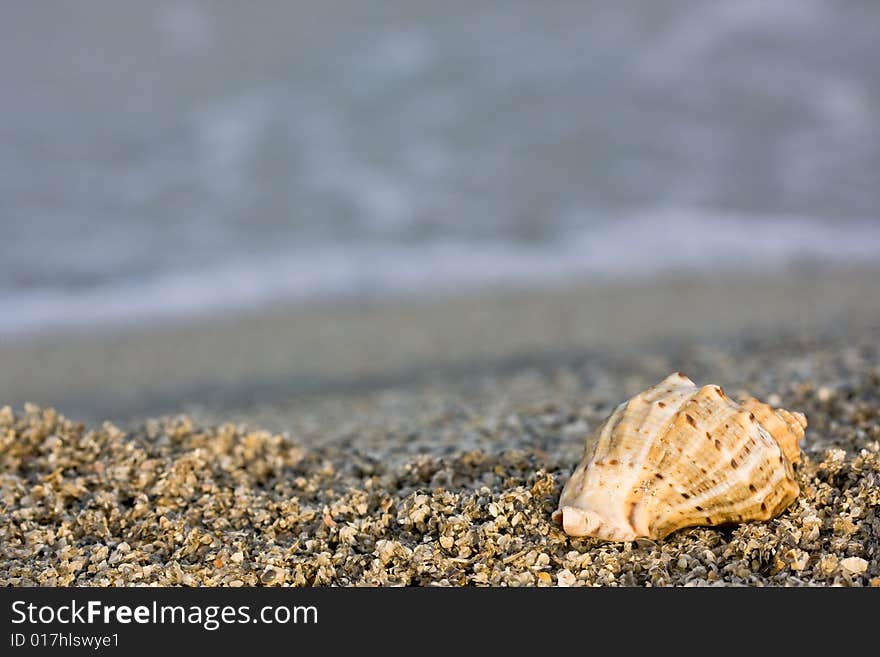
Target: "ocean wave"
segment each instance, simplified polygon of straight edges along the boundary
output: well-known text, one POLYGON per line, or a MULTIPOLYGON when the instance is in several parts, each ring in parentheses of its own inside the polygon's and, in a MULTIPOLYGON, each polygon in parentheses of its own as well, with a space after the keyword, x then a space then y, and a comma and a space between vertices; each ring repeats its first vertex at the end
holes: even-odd
POLYGON ((66 290, 47 287, 0 295, 0 335, 16 335, 150 323, 294 303, 376 299, 403 296, 427 298, 497 287, 648 277, 674 272, 690 272, 706 275, 733 275, 745 272, 776 272, 804 260, 825 263, 877 262, 880 251, 880 221, 835 223, 804 217, 762 217, 691 210, 657 209, 601 220, 581 221, 575 213, 553 238, 534 243, 505 241, 439 239, 412 244, 336 243, 245 258, 226 257, 223 261, 187 270, 180 269, 66 290))

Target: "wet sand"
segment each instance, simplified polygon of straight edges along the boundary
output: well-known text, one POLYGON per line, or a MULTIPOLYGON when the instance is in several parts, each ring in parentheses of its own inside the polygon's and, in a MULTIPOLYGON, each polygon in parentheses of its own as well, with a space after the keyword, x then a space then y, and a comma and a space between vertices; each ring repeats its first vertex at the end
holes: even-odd
POLYGON ((880 326, 880 269, 804 267, 771 277, 755 274, 738 277, 681 275, 663 279, 488 292, 464 290, 455 298, 328 304, 275 309, 226 317, 198 318, 172 326, 143 324, 118 330, 111 327, 24 339, 0 338, 0 403, 20 408, 26 401, 55 407, 69 416, 94 422, 110 419, 118 421, 187 409, 192 404, 209 404, 229 410, 253 403, 287 401, 290 397, 442 379, 460 380, 498 369, 514 370, 528 363, 564 362, 586 350, 622 354, 650 343, 662 351, 665 342, 720 341, 754 333, 794 329, 807 330, 833 325, 857 334, 862 327, 880 326))

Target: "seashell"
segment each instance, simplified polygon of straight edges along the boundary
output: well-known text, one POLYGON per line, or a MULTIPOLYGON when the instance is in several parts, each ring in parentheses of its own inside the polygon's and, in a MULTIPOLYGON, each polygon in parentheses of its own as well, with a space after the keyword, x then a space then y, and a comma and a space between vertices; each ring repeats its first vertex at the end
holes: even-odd
POLYGON ((800 459, 799 444, 807 424, 804 414, 773 408, 751 397, 736 403, 716 384, 699 388, 683 374, 677 373, 620 405, 586 440, 583 458, 562 490, 555 519, 560 520, 567 535, 590 536, 611 541, 633 540, 639 537, 659 539, 685 526, 715 525, 774 518, 790 505, 800 492, 792 468, 800 459))

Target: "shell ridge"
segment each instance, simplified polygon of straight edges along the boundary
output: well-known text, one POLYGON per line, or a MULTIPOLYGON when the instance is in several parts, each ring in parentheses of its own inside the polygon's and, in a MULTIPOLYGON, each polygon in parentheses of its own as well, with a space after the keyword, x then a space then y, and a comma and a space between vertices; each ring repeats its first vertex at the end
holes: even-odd
MULTIPOLYGON (((714 511, 722 515, 743 515, 748 505, 742 506, 748 499, 730 496, 729 492, 736 481, 730 482, 719 476, 715 478, 719 483, 695 498, 696 503, 703 503, 710 507, 710 502, 717 500, 721 502, 711 505, 714 511)), ((761 454, 758 450, 754 450, 740 461, 739 467, 743 471, 737 475, 744 480, 752 481, 754 480, 746 475, 755 471, 761 461, 761 454)), ((774 471, 769 479, 760 487, 755 487, 755 493, 764 489, 767 483, 778 484, 778 480, 773 482, 773 477, 778 475, 778 471, 774 471)), ((722 466, 716 470, 709 472, 713 474, 720 474, 726 469, 722 466)), ((762 500, 757 500, 753 506, 758 506, 762 500)), ((774 490, 774 486, 770 486, 770 490, 774 490)))
MULTIPOLYGON (((755 498, 753 505, 746 504, 748 498, 731 497, 730 491, 739 480, 759 481, 745 475, 753 472, 761 462, 760 450, 754 450, 743 459, 738 458, 737 479, 732 481, 722 475, 731 468, 726 463, 727 456, 737 459, 750 439, 756 435, 763 437, 763 433, 769 433, 758 423, 740 426, 755 428, 754 432, 746 431, 743 438, 736 444, 737 449, 731 449, 722 443, 725 460, 719 461, 717 467, 707 472, 707 477, 714 477, 717 483, 690 499, 695 511, 686 515, 692 516, 693 522, 682 517, 682 522, 668 531, 698 524, 702 516, 695 507, 699 506, 706 510, 712 509, 712 514, 722 518, 733 517, 740 521, 753 509, 752 513, 759 517, 772 517, 786 508, 800 492, 795 483, 794 495, 790 495, 789 487, 784 485, 788 478, 786 472, 778 469, 771 471, 768 477, 755 486, 754 496, 765 490, 765 498, 755 498), (772 503, 773 497, 782 490, 779 502, 772 503)), ((770 435, 770 440, 765 443, 765 447, 773 450, 774 454, 784 456, 781 446, 770 435)), ((747 417, 747 413, 739 412, 736 417, 747 417)))
MULTIPOLYGON (((657 463, 657 467, 645 472, 638 472, 635 477, 637 485, 633 487, 633 491, 640 491, 639 499, 635 501, 633 508, 629 515, 634 530, 643 532, 650 531, 650 524, 643 518, 652 507, 656 507, 665 496, 652 494, 657 488, 658 480, 656 475, 667 458, 673 458, 677 456, 665 446, 663 454, 657 463)), ((698 405, 696 401, 700 391, 691 382, 690 386, 682 386, 682 388, 694 388, 685 396, 680 398, 678 403, 673 409, 663 431, 656 440, 656 444, 663 445, 672 433, 681 429, 677 420, 691 404, 698 405)), ((647 448, 643 456, 648 458, 653 447, 647 440, 647 448)), ((660 516, 656 516, 655 522, 659 521, 660 516)))
MULTIPOLYGON (((732 498, 729 493, 732 487, 741 480, 746 479, 745 474, 753 469, 743 469, 746 462, 759 461, 762 453, 758 450, 754 450, 743 459, 742 455, 744 448, 755 435, 760 433, 757 429, 758 425, 750 423, 747 413, 740 411, 734 411, 733 418, 745 420, 738 426, 744 430, 742 436, 737 442, 730 446, 721 441, 721 453, 724 457, 715 463, 715 467, 707 471, 708 480, 717 482, 698 495, 694 496, 693 504, 710 508, 716 513, 723 515, 732 513, 738 508, 739 500, 732 498), (736 469, 736 478, 732 480, 724 475, 736 469), (735 460, 738 464, 735 469, 732 464, 735 460), (721 504, 713 503, 717 499, 721 504)), ((766 447, 778 448, 775 442, 771 445, 766 447)), ((736 429, 736 425, 731 421, 732 429, 736 429)))
POLYGON ((769 434, 782 450, 789 462, 793 464, 800 460, 800 452, 799 443, 805 436, 806 418, 802 413, 794 414, 784 409, 775 409, 753 397, 748 397, 742 401, 743 406, 755 413, 769 434))
MULTIPOLYGON (((653 531, 660 527, 671 527, 666 530, 668 534, 677 529, 697 523, 705 515, 701 509, 697 508, 710 489, 699 493, 696 483, 713 475, 713 470, 701 469, 694 458, 706 449, 706 433, 713 435, 735 409, 733 402, 724 396, 724 405, 716 412, 709 414, 706 420, 714 422, 708 428, 698 423, 694 425, 684 424, 673 427, 686 432, 691 436, 680 456, 680 460, 686 467, 680 468, 678 473, 690 475, 657 498, 656 505, 661 508, 665 505, 668 510, 665 514, 657 513, 649 528, 653 531)), ((702 402, 715 392, 715 386, 703 386, 692 397, 694 408, 688 409, 701 419, 704 415, 702 402)), ((679 413, 685 412, 684 407, 679 413)))
POLYGON ((627 419, 627 412, 642 408, 649 412, 653 403, 648 401, 656 391, 667 394, 677 393, 676 400, 679 404, 669 403, 665 415, 674 416, 682 404, 686 402, 690 395, 685 394, 693 384, 685 385, 676 377, 674 390, 670 393, 668 386, 663 382, 617 406, 612 414, 598 430, 598 435, 593 453, 588 456, 589 449, 585 449, 584 461, 588 462, 583 474, 570 490, 564 489, 559 506, 577 506, 567 502, 579 499, 589 504, 596 503, 594 497, 602 492, 606 508, 611 506, 613 500, 618 506, 619 511, 614 514, 607 513, 603 516, 605 529, 615 527, 634 533, 638 531, 629 523, 637 505, 631 499, 638 483, 638 472, 632 472, 628 465, 644 459, 643 450, 650 448, 650 441, 637 441, 638 436, 629 436, 630 423, 627 419), (615 434, 633 438, 622 453, 613 449, 611 442, 615 434), (618 484, 612 490, 604 484, 605 479, 611 476, 612 469, 620 473, 618 484), (610 464, 608 460, 616 460, 616 464, 610 464), (601 463, 602 473, 597 472, 601 463))

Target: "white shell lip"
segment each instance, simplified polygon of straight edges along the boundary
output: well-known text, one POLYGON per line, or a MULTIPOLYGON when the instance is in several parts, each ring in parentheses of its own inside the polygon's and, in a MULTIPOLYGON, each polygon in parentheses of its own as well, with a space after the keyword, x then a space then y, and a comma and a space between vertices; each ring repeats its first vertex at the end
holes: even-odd
POLYGON ((607 518, 602 518, 599 514, 572 506, 564 506, 554 513, 554 519, 560 521, 566 534, 576 537, 595 536, 597 531, 601 531, 602 537, 607 537, 606 540, 621 541, 627 541, 636 539, 636 533, 628 526, 610 525, 607 518))

